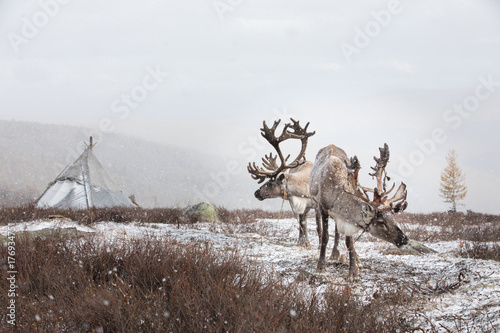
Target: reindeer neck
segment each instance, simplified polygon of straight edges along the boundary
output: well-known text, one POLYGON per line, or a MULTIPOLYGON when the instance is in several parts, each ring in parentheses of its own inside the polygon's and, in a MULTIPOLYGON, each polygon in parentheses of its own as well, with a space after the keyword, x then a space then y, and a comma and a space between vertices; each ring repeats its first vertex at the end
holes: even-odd
POLYGON ((287 198, 292 196, 303 198, 310 198, 308 179, 304 179, 304 177, 298 177, 293 174, 287 174, 283 183, 282 188, 282 192, 286 193, 287 198))
POLYGON ((345 222, 358 227, 362 229, 365 224, 361 213, 362 209, 363 201, 352 194, 344 191, 340 191, 337 193, 337 197, 333 206, 329 211, 333 218, 340 219, 345 222))

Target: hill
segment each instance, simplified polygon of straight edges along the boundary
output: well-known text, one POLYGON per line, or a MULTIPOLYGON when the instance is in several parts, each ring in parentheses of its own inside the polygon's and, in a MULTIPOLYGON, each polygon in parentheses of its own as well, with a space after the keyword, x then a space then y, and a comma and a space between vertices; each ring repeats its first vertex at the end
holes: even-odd
MULTIPOLYGON (((112 133, 93 138, 98 141, 94 149, 94 153, 115 181, 127 195, 134 194, 138 203, 145 207, 170 207, 191 204, 201 201, 208 201, 231 208, 244 207, 264 207, 252 197, 256 187, 245 171, 235 175, 226 175, 228 160, 221 156, 214 156, 172 145, 158 144, 126 135, 112 133)), ((73 161, 82 153, 89 138, 90 129, 80 127, 43 124, 32 122, 0 121, 0 204, 4 206, 21 204, 37 199, 45 189, 48 183, 54 180, 67 164, 73 161)))

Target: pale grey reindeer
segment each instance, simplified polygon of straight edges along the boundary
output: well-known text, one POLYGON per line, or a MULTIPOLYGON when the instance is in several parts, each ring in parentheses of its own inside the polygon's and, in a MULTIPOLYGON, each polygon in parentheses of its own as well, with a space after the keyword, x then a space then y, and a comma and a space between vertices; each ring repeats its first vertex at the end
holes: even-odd
POLYGON ((392 243, 399 247, 408 243, 408 238, 396 224, 393 214, 404 210, 407 206, 406 198, 407 194, 406 185, 402 182, 392 199, 388 199, 388 195, 394 188, 394 186, 387 192, 385 182, 388 178, 385 170, 389 157, 389 149, 386 143, 380 150, 380 158, 375 157, 376 165, 370 175, 377 178, 377 187, 372 190, 358 185, 358 178, 359 164, 356 157, 349 160, 343 150, 333 145, 322 148, 318 153, 310 175, 310 193, 319 205, 322 221, 322 235, 320 253, 317 268, 318 272, 324 272, 326 264, 325 257, 329 237, 328 228, 328 217, 334 218, 338 231, 346 236, 346 244, 349 254, 349 268, 348 281, 352 282, 359 279, 359 270, 357 256, 354 247, 353 236, 360 232, 366 232, 378 238, 392 243), (373 192, 373 200, 369 199, 367 192, 373 192))
POLYGON ((313 164, 305 159, 305 153, 307 146, 308 138, 316 133, 314 132, 307 132, 308 122, 303 129, 298 122, 291 118, 292 124, 286 123, 281 134, 278 138, 275 132, 281 120, 275 121, 270 129, 264 120, 261 130, 261 134, 271 145, 277 151, 275 156, 271 153, 262 158, 263 168, 258 166, 254 163, 249 163, 247 168, 253 179, 258 180, 259 184, 267 180, 255 193, 255 197, 260 201, 271 198, 280 198, 288 200, 293 211, 299 215, 299 236, 298 245, 306 247, 310 246, 307 230, 307 214, 311 209, 315 209, 318 235, 321 241, 321 224, 319 212, 316 202, 311 198, 309 190, 309 180, 310 174, 313 164), (290 139, 296 139, 301 141, 301 149, 298 155, 291 163, 287 164, 290 154, 285 158, 280 147, 281 143, 290 139), (280 163, 276 163, 278 158, 280 163))

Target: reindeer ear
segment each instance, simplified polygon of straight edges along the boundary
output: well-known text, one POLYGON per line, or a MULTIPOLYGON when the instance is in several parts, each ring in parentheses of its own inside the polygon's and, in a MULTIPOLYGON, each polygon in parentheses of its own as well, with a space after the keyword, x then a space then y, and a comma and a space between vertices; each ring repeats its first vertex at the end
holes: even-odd
POLYGON ((280 182, 283 182, 285 178, 285 174, 283 173, 282 173, 278 176, 277 180, 280 182))
POLYGON ((363 219, 366 224, 369 224, 375 215, 375 210, 371 205, 364 203, 362 205, 362 215, 363 219))

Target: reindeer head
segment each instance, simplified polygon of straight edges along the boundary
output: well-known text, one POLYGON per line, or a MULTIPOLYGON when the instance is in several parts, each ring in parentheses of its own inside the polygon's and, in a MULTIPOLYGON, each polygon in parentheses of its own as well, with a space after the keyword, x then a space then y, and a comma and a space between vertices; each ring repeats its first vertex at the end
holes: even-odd
POLYGON ((260 201, 271 198, 276 198, 284 196, 284 188, 285 174, 281 173, 276 179, 271 179, 263 184, 259 189, 255 191, 254 196, 260 201))
POLYGON ((315 134, 315 132, 307 132, 308 122, 304 128, 300 126, 299 121, 291 120, 294 124, 286 123, 281 134, 278 138, 274 132, 282 120, 275 121, 270 129, 264 120, 261 134, 272 146, 276 151, 277 155, 270 154, 265 156, 262 160, 264 168, 258 166, 254 163, 249 163, 247 168, 253 179, 258 180, 259 185, 267 179, 269 180, 255 192, 255 197, 259 200, 282 197, 286 196, 285 187, 285 181, 286 177, 284 171, 295 168, 301 165, 305 162, 305 153, 307 145, 307 141, 309 137, 315 134), (287 164, 290 154, 285 158, 279 145, 284 141, 290 139, 299 139, 302 145, 301 150, 296 158, 291 163, 287 164), (276 163, 279 157, 280 164, 276 163))
POLYGON ((377 210, 369 204, 363 203, 362 209, 363 219, 365 222, 365 231, 378 238, 394 244, 399 247, 408 243, 409 239, 401 230, 397 225, 392 211, 377 210))
POLYGON ((380 158, 374 157, 377 166, 371 168, 374 172, 369 174, 377 179, 377 187, 372 189, 358 185, 358 172, 360 168, 357 158, 351 159, 351 165, 346 165, 349 173, 349 180, 351 184, 356 184, 354 195, 362 199, 362 217, 365 224, 365 231, 380 239, 393 243, 399 247, 408 243, 408 237, 400 230, 395 221, 394 214, 404 211, 408 205, 406 201, 407 193, 406 186, 403 182, 390 200, 388 194, 394 189, 395 185, 392 186, 390 190, 386 191, 386 180, 390 180, 385 169, 389 159, 390 154, 388 145, 385 143, 383 148, 379 148, 380 154, 380 158), (366 192, 373 192, 373 197, 372 201, 366 192))

